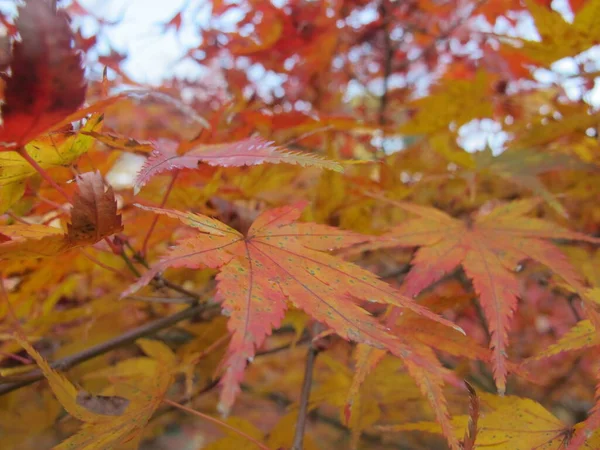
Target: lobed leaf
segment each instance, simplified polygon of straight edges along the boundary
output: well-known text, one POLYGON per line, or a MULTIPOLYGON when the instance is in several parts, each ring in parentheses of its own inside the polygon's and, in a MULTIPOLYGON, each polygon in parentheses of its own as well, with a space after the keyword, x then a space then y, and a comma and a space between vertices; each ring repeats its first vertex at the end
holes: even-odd
POLYGON ((402 287, 404 293, 413 297, 461 265, 472 283, 483 309, 491 335, 489 346, 493 353, 492 360, 495 381, 499 392, 504 393, 508 368, 506 362, 507 357, 508 333, 519 295, 519 283, 513 271, 519 262, 529 258, 542 263, 559 275, 577 290, 583 289, 583 278, 560 250, 541 239, 556 239, 579 240, 597 244, 600 240, 578 233, 569 231, 549 222, 524 216, 540 204, 538 199, 526 199, 498 206, 484 215, 477 216, 472 224, 455 219, 436 209, 400 202, 389 202, 421 218, 407 221, 385 234, 359 246, 358 250, 420 246, 413 257, 411 270, 405 278, 402 287))
POLYGON ((416 367, 435 370, 429 357, 422 357, 402 340, 390 334, 383 326, 356 303, 355 299, 374 301, 407 308, 428 318, 451 326, 455 326, 418 305, 375 277, 369 272, 313 248, 342 248, 367 240, 366 236, 316 224, 296 224, 305 202, 287 206, 264 212, 255 221, 245 236, 223 224, 205 216, 155 208, 144 208, 176 218, 187 224, 197 227, 201 232, 193 237, 182 240, 157 264, 121 296, 129 295, 151 281, 157 273, 169 267, 181 267, 196 268, 204 266, 221 269, 217 279, 217 298, 221 301, 224 313, 230 317, 228 327, 232 336, 225 362, 220 407, 224 413, 230 409, 238 392, 245 368, 272 329, 280 325, 289 301, 315 319, 324 323, 345 339, 388 350, 396 355, 413 362, 416 367))

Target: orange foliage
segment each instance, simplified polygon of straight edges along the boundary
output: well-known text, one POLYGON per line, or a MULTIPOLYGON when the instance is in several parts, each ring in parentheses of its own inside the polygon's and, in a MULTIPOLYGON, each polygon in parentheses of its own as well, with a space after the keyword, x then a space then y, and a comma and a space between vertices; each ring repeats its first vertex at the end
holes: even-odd
MULTIPOLYGON (((203 66, 202 76, 165 79, 161 86, 147 86, 123 69, 127 57, 103 42, 102 33, 88 37, 69 20, 69 15, 104 28, 113 25, 77 2, 23 0, 15 17, 0 12, 6 49, 0 49, 3 90, 0 166, 0 449, 320 449, 600 449, 600 290, 599 123, 594 87, 599 0, 565 2, 573 14, 571 21, 547 1, 317 0, 212 2, 209 22, 192 24, 201 39, 198 48, 181 48, 187 63, 203 66)), ((178 12, 168 11, 159 30, 183 35, 199 11, 187 1, 178 12)))

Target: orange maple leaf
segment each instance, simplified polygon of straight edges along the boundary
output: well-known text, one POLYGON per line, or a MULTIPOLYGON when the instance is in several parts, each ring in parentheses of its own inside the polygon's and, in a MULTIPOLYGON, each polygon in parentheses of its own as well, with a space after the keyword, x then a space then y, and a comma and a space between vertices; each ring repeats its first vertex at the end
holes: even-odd
POLYGON ((600 240, 578 233, 569 231, 549 222, 524 216, 539 204, 538 200, 526 199, 499 206, 485 214, 480 214, 471 224, 454 218, 437 209, 401 202, 387 201, 420 217, 405 222, 385 234, 353 250, 360 250, 397 247, 421 247, 414 256, 411 270, 405 278, 402 291, 406 295, 413 297, 461 265, 478 295, 487 320, 491 336, 489 345, 493 353, 491 358, 496 384, 500 394, 505 391, 507 372, 507 350, 510 322, 517 305, 519 283, 514 271, 522 260, 531 259, 543 264, 575 288, 582 287, 582 279, 563 253, 543 239, 579 240, 598 243, 600 240))
POLYGON ((85 99, 86 86, 80 54, 72 47, 73 35, 69 26, 67 15, 61 11, 54 13, 46 0, 27 0, 19 10, 16 26, 21 39, 13 42, 12 59, 10 65, 11 75, 6 80, 5 101, 1 108, 4 127, 0 131, 0 141, 14 144, 18 147, 22 146, 50 128, 78 109, 85 99))
POLYGON ((342 248, 365 241, 368 237, 355 233, 312 223, 297 223, 305 202, 264 212, 256 219, 246 235, 216 220, 206 216, 148 207, 142 208, 170 216, 198 229, 196 236, 182 240, 156 265, 121 296, 127 296, 150 282, 157 273, 169 267, 197 268, 203 266, 222 269, 217 277, 217 299, 222 302, 225 314, 230 316, 228 324, 232 337, 225 363, 226 369, 221 381, 223 388, 220 405, 222 411, 227 412, 239 391, 245 368, 265 339, 282 321, 288 300, 317 320, 323 322, 343 338, 385 349, 427 370, 433 370, 428 358, 422 358, 399 338, 390 334, 386 328, 359 306, 353 299, 361 299, 404 307, 431 319, 454 327, 454 325, 415 303, 369 272, 322 251, 342 248))

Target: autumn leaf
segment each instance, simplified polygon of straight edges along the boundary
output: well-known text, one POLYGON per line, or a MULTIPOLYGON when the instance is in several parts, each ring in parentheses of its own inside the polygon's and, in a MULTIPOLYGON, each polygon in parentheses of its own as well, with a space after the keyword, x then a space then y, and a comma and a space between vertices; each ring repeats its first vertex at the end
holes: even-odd
POLYGON ((479 297, 491 333, 489 345, 493 352, 492 364, 497 387, 502 394, 505 390, 507 371, 506 361, 510 323, 516 307, 519 294, 519 284, 514 270, 522 260, 531 259, 542 263, 574 287, 582 288, 582 278, 563 253, 543 239, 561 239, 594 242, 598 240, 576 232, 571 232, 549 222, 525 216, 538 205, 539 200, 521 200, 499 206, 488 212, 479 214, 471 224, 449 216, 437 209, 399 202, 389 202, 419 217, 404 222, 379 238, 372 239, 371 243, 358 247, 359 250, 420 246, 412 261, 412 268, 403 283, 403 292, 409 296, 414 296, 461 265, 479 297))
POLYGON ((434 320, 453 325, 418 305, 363 269, 327 254, 322 251, 345 247, 364 241, 366 237, 358 234, 312 223, 297 223, 304 203, 263 212, 254 222, 245 236, 217 220, 201 215, 148 207, 141 208, 172 217, 198 230, 198 235, 181 241, 157 264, 121 296, 127 296, 149 283, 155 275, 169 267, 208 267, 221 269, 217 279, 217 298, 222 302, 224 314, 229 315, 228 327, 232 335, 222 379, 221 410, 228 411, 239 391, 245 368, 272 329, 280 325, 289 301, 319 321, 323 322, 343 338, 386 349, 396 355, 427 368, 431 365, 415 353, 399 339, 389 334, 382 325, 358 305, 353 299, 360 299, 403 307, 434 320))
POLYGON ((278 164, 282 163, 295 164, 303 166, 313 166, 342 172, 342 167, 339 163, 327 160, 319 156, 298 152, 293 152, 279 147, 259 137, 252 137, 241 141, 229 143, 200 145, 180 155, 174 146, 164 144, 152 153, 137 176, 134 189, 138 190, 152 178, 159 173, 169 170, 184 168, 192 169, 197 168, 199 163, 203 162, 215 166, 233 166, 256 165, 266 163, 278 164))
POLYGON ((52 390, 59 401, 70 415, 82 421, 95 421, 97 415, 81 405, 77 400, 78 391, 72 383, 63 375, 51 368, 44 358, 38 353, 24 337, 16 336, 15 338, 37 364, 48 381, 52 390))
POLYGON ((79 176, 77 180, 78 190, 74 196, 70 222, 65 233, 59 228, 44 225, 34 224, 29 225, 21 224, 6 226, 0 226, 0 236, 5 236, 0 242, 0 259, 14 259, 44 257, 53 256, 81 246, 92 245, 109 236, 122 230, 121 216, 117 214, 117 205, 112 188, 106 189, 102 177, 99 172, 88 172, 79 176))
POLYGON ((111 396, 95 395, 81 389, 77 394, 76 399, 77 404, 96 414, 114 416, 119 416, 124 413, 130 402, 128 399, 118 396, 111 396))
POLYGON ((486 72, 479 71, 476 75, 474 80, 448 80, 440 87, 439 92, 435 92, 428 96, 416 100, 412 103, 417 110, 416 114, 407 122, 400 127, 398 131, 404 134, 421 134, 447 130, 451 122, 459 126, 464 124, 475 118, 489 117, 492 113, 492 106, 486 98, 489 82, 486 72), (431 114, 431 111, 436 111, 436 114, 431 114))
POLYGON ((165 344, 147 340, 139 340, 138 344, 147 352, 147 347, 152 348, 154 367, 136 386, 131 386, 129 390, 129 398, 110 396, 91 396, 86 392, 79 392, 67 378, 51 368, 38 352, 24 338, 16 337, 19 342, 36 362, 48 380, 52 390, 68 413, 84 423, 81 430, 54 448, 58 450, 76 449, 85 450, 106 449, 130 441, 139 442, 143 429, 162 400, 172 380, 174 356, 165 344))
POLYGON ((596 329, 590 320, 583 320, 578 323, 555 343, 529 359, 523 361, 523 364, 547 358, 566 352, 571 352, 577 350, 581 350, 600 345, 600 337, 596 329))
MULTIPOLYGON (((228 435, 209 444, 205 448, 205 450, 222 450, 233 449, 233 448, 241 450, 254 450, 258 447, 254 443, 236 433, 235 433, 226 429, 228 435)), ((253 424, 242 418, 236 417, 229 417, 226 422, 229 425, 234 428, 259 441, 260 442, 263 438, 263 433, 255 426, 253 424)))
POLYGON ((4 126, 0 132, 0 141, 15 144, 18 148, 33 139, 78 109, 85 99, 86 84, 80 54, 72 47, 73 35, 70 29, 67 15, 63 11, 53 12, 48 2, 41 0, 27 0, 23 6, 19 8, 16 26, 21 39, 13 41, 12 58, 10 65, 11 74, 6 81, 4 102, 1 109, 4 126))
MULTIPOLYGON (((514 450, 548 449, 570 448, 568 444, 573 430, 538 403, 530 399, 512 396, 502 398, 486 393, 479 393, 481 403, 486 412, 480 415, 477 424, 476 448, 496 447, 514 450)), ((421 431, 441 434, 441 429, 438 424, 430 422, 412 423, 377 427, 382 431, 392 432, 407 431, 421 431)), ((470 422, 470 416, 454 416, 453 420, 458 438, 462 430, 467 430, 470 422)), ((596 448, 591 440, 582 448, 591 449, 596 448)))
POLYGON ((121 216, 117 214, 117 205, 112 187, 106 188, 100 172, 89 172, 81 175, 77 179, 78 190, 73 200, 73 206, 71 214, 71 222, 68 226, 67 239, 73 245, 91 245, 106 237, 122 230, 121 216))
MULTIPOLYGON (((451 448, 456 448, 459 444, 454 436, 446 399, 442 391, 444 379, 448 377, 431 348, 440 349, 452 354, 485 360, 489 360, 489 356, 486 351, 470 341, 468 337, 463 334, 422 318, 411 313, 406 313, 400 320, 398 325, 392 328, 394 334, 400 337, 411 336, 404 342, 416 353, 429 360, 430 368, 425 370, 409 361, 406 362, 407 369, 424 396, 428 399, 446 438, 451 448)), ((359 395, 359 391, 366 378, 385 357, 386 351, 359 344, 355 352, 355 370, 344 410, 344 418, 347 423, 351 423, 355 403, 359 395)), ((393 325, 389 321, 385 325, 393 325)))
POLYGON ((82 130, 81 133, 92 137, 110 148, 120 149, 131 152, 150 153, 155 149, 155 145, 149 142, 140 141, 135 139, 122 136, 112 132, 103 132, 103 133, 93 130, 82 130))
POLYGON ((480 401, 477 393, 473 387, 469 383, 465 381, 465 383, 469 393, 469 419, 467 428, 463 440, 463 446, 464 450, 473 450, 476 448, 476 444, 478 431, 478 423, 480 415, 480 401))
POLYGON ((478 171, 484 172, 486 171, 501 177, 532 191, 536 195, 541 197, 560 214, 567 217, 567 211, 537 176, 542 174, 557 171, 576 170, 583 170, 593 172, 598 172, 600 168, 591 164, 587 164, 572 156, 565 154, 538 152, 528 149, 509 149, 496 156, 492 154, 491 149, 475 153, 473 157, 478 171))
POLYGON ((583 7, 577 12, 572 23, 568 22, 562 14, 556 10, 545 7, 532 0, 526 0, 527 7, 534 20, 537 31, 542 41, 526 40, 517 41, 511 37, 506 38, 507 43, 519 49, 519 52, 545 65, 549 65, 553 62, 566 57, 575 56, 595 45, 599 37, 597 25, 597 16, 600 3, 596 0, 587 1, 583 7))
MULTIPOLYGON (((56 167, 66 167, 75 161, 83 154, 90 150, 93 144, 93 138, 86 136, 86 132, 92 132, 101 128, 103 121, 103 117, 100 113, 90 117, 78 133, 65 136, 42 136, 25 145, 25 150, 36 163, 44 169, 50 169, 56 167)), ((15 151, 0 152, 0 213, 3 213, 15 204, 24 194, 26 180, 38 172, 15 151)))

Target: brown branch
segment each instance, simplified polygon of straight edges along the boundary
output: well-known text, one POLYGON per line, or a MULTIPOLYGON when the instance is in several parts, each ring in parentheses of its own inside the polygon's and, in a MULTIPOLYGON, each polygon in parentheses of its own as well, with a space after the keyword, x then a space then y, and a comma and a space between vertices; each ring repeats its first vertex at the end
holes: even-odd
MULTIPOLYGON (((88 348, 82 351, 58 360, 51 364, 52 368, 58 370, 65 371, 84 362, 113 350, 132 343, 140 338, 151 335, 184 320, 194 317, 204 312, 212 306, 206 303, 195 305, 171 315, 143 325, 102 343, 88 348)), ((20 388, 31 384, 44 378, 43 374, 40 370, 36 370, 22 376, 19 381, 10 383, 0 384, 0 395, 6 394, 20 388)))
MULTIPOLYGON (((222 377, 216 377, 198 391, 182 398, 177 403, 185 405, 200 396, 213 390, 219 383, 222 377)), ((291 348, 293 344, 289 343, 273 348, 257 352, 255 356, 257 358, 262 356, 271 355, 291 348)), ((167 413, 174 411, 176 408, 172 406, 166 406, 156 411, 150 420, 153 420, 167 413)), ((303 338, 295 344, 300 345, 306 342, 309 338, 303 338)), ((245 388, 244 384, 241 388, 245 388)))
POLYGON ((313 342, 309 347, 307 354, 305 368, 304 378, 302 387, 300 403, 295 433, 292 448, 292 450, 303 450, 303 444, 308 408, 308 404, 312 383, 314 363, 319 350, 313 342))
MULTIPOLYGON (((294 404, 294 402, 284 395, 278 392, 274 392, 265 394, 254 392, 248 385, 242 384, 242 389, 246 392, 250 393, 277 404, 280 408, 287 408, 294 404)), ((399 450, 409 450, 413 447, 407 447, 402 444, 393 442, 393 443, 385 442, 380 434, 372 433, 362 430, 360 438, 370 443, 377 444, 378 448, 383 447, 391 448, 399 450)), ((349 437, 350 434, 350 430, 337 419, 324 414, 317 410, 310 414, 316 421, 330 426, 342 432, 349 437)))
POLYGON ((378 111, 378 124, 383 127, 386 123, 385 114, 388 102, 389 80, 392 73, 392 62, 395 49, 393 48, 390 36, 389 23, 389 18, 391 13, 386 6, 386 0, 382 0, 379 6, 379 12, 384 21, 382 29, 384 41, 383 56, 383 91, 380 99, 378 111))

